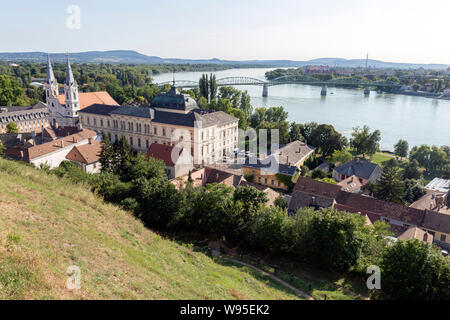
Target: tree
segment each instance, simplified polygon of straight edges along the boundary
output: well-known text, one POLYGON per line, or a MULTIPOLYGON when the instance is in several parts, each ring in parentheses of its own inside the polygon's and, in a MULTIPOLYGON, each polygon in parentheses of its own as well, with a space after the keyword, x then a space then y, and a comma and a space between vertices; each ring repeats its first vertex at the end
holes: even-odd
POLYGON ((290 125, 289 136, 290 134, 290 139, 293 141, 305 141, 305 139, 302 135, 301 131, 302 129, 302 125, 298 123, 292 122, 290 125))
POLYGON ((217 85, 216 78, 215 74, 210 73, 209 88, 209 97, 210 101, 214 100, 215 99, 217 94, 217 90, 218 86, 217 85))
POLYGON ((4 157, 5 153, 4 153, 6 149, 6 148, 3 144, 1 140, 0 143, 0 157, 4 157))
POLYGON ((401 158, 407 157, 408 156, 409 146, 408 142, 405 140, 400 139, 394 147, 394 154, 400 157, 401 158))
POLYGON ((409 158, 411 162, 411 160, 417 160, 418 164, 423 167, 428 168, 430 167, 430 158, 431 148, 427 145, 421 145, 420 147, 414 146, 411 150, 409 158))
POLYGON ((422 197, 426 193, 423 186, 422 186, 418 180, 408 179, 404 181, 404 200, 408 203, 410 204, 416 201, 422 197))
POLYGON ((282 209, 286 209, 288 204, 287 205, 287 201, 284 196, 281 195, 275 199, 274 204, 276 206, 282 209))
POLYGON ((436 147, 438 146, 432 146, 430 154, 429 168, 427 169, 434 171, 438 171, 443 170, 445 166, 447 163, 447 153, 441 148, 436 147))
POLYGON ((360 253, 360 247, 362 244, 361 231, 364 227, 364 220, 362 216, 334 210, 335 209, 321 209, 314 214, 301 242, 306 243, 304 250, 304 258, 309 262, 322 269, 341 271, 346 271, 355 264, 359 257, 360 253))
POLYGON ((331 160, 335 165, 340 164, 346 163, 352 159, 352 154, 346 149, 342 149, 344 150, 338 150, 334 151, 331 157, 331 160))
POLYGON ((386 247, 382 255, 380 266, 382 273, 382 285, 381 298, 392 300, 406 299, 423 300, 446 300, 450 299, 450 264, 448 259, 442 256, 438 248, 430 244, 415 239, 406 241, 398 241, 394 245, 386 247))
POLYGON ((318 148, 324 157, 327 157, 332 155, 334 151, 344 149, 348 143, 346 138, 336 131, 332 125, 322 124, 315 128, 311 134, 311 138, 310 143, 314 146, 318 148))
POLYGON ((210 98, 209 91, 210 90, 209 85, 208 75, 206 74, 202 74, 202 76, 199 81, 199 85, 200 95, 204 97, 208 102, 210 101, 209 98, 210 98))
POLYGON ((408 162, 403 172, 403 178, 406 179, 420 179, 422 178, 422 174, 419 169, 419 165, 418 161, 414 159, 414 160, 408 162))
POLYGON ((244 187, 239 185, 235 190, 233 196, 235 202, 241 201, 245 213, 250 217, 256 214, 260 208, 266 204, 268 200, 266 193, 258 190, 252 186, 248 186, 244 187))
POLYGON ((7 133, 18 133, 19 131, 17 124, 15 122, 11 122, 7 125, 6 130, 7 128, 7 133))
POLYGON ((114 172, 114 168, 113 168, 115 161, 115 153, 110 141, 109 136, 108 134, 103 134, 102 139, 100 157, 100 162, 102 167, 101 171, 104 172, 114 172))
POLYGON ((265 208, 258 214, 252 222, 247 238, 251 246, 257 248, 267 251, 273 254, 282 252, 286 252, 289 248, 289 244, 292 240, 287 231, 292 221, 288 216, 286 210, 276 206, 275 207, 265 208))
POLYGON ((404 185, 399 170, 397 166, 390 165, 386 165, 383 169, 383 171, 380 179, 377 181, 374 194, 375 197, 381 200, 389 201, 397 203, 402 204, 403 200, 404 192, 404 185))
POLYGON ((357 127, 353 128, 352 137, 350 141, 350 146, 355 150, 357 154, 366 155, 366 154, 371 155, 375 154, 379 149, 379 141, 381 140, 380 131, 376 130, 370 133, 370 128, 367 126, 363 126, 363 128, 357 127))
POLYGON ((24 91, 19 81, 9 76, 4 75, 0 75, 0 106, 18 106, 29 105, 30 100, 24 95, 24 91))
POLYGON ((312 141, 312 134, 314 130, 318 127, 318 124, 315 122, 309 122, 311 123, 306 123, 301 126, 301 133, 304 138, 305 138, 306 142, 310 142, 311 139, 312 141))

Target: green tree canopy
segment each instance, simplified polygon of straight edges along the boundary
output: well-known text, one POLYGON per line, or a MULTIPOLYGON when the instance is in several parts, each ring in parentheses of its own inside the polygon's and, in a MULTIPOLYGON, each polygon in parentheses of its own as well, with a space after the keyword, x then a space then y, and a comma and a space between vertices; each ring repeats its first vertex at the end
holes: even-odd
POLYGON ((17 124, 15 122, 11 122, 7 125, 6 130, 7 128, 7 133, 18 133, 19 131, 17 124))
POLYGON ((382 256, 380 265, 381 271, 381 297, 388 300, 409 299, 432 300, 450 300, 450 264, 449 260, 442 256, 438 248, 427 243, 414 239, 415 240, 399 241, 391 246, 386 248, 382 256))
POLYGON ((353 128, 352 137, 350 141, 350 146, 355 150, 357 154, 363 155, 372 155, 376 153, 379 149, 379 141, 381 140, 380 131, 376 130, 371 133, 369 126, 363 126, 363 128, 357 127, 353 128))
POLYGON ((394 147, 395 152, 394 150, 395 155, 399 156, 399 157, 403 158, 408 156, 409 149, 409 145, 407 141, 405 140, 400 139, 395 145, 394 147))
POLYGON ((330 156, 337 150, 341 150, 345 148, 348 144, 347 139, 342 135, 336 131, 332 125, 322 124, 315 128, 311 134, 310 142, 313 146, 317 147, 324 157, 330 156))
POLYGON ((404 184, 398 167, 393 165, 388 165, 383 168, 383 171, 381 177, 376 183, 376 187, 374 193, 375 197, 381 200, 389 201, 397 203, 402 204, 403 200, 404 192, 404 184))

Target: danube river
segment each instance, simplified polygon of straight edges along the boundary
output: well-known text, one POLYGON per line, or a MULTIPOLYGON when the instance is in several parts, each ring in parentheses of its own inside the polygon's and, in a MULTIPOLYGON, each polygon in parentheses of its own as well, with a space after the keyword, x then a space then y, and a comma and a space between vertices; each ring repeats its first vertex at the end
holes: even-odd
MULTIPOLYGON (((406 139, 409 143, 410 147, 421 144, 442 145, 450 145, 450 100, 442 100, 411 96, 371 92, 369 96, 365 96, 361 90, 334 88, 328 88, 328 94, 325 98, 320 96, 320 87, 315 86, 291 84, 269 87, 269 94, 267 98, 262 98, 262 86, 236 86, 241 90, 247 90, 251 97, 251 103, 255 107, 283 106, 289 114, 289 120, 301 123, 313 121, 319 123, 331 124, 340 132, 349 138, 353 127, 367 125, 373 130, 377 129, 381 131, 381 140, 380 145, 382 149, 393 149, 394 144, 400 139, 406 139)), ((225 77, 242 76, 264 79, 265 72, 274 69, 233 69, 215 72, 217 80, 225 77)), ((203 72, 184 72, 175 74, 175 80, 198 80, 203 72)), ((173 74, 161 74, 154 76, 154 82, 162 82, 172 80, 173 74)))

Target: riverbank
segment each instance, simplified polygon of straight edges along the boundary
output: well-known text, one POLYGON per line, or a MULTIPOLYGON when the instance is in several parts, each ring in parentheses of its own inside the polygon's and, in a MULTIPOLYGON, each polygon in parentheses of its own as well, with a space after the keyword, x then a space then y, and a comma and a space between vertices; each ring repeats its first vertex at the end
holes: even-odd
MULTIPOLYGON (((262 86, 236 86, 237 89, 247 91, 251 98, 251 103, 254 108, 264 107, 283 106, 288 113, 288 121, 300 123, 312 122, 323 123, 334 125, 335 129, 350 138, 354 127, 367 125, 373 130, 378 129, 381 133, 380 148, 392 150, 399 139, 407 140, 410 146, 425 144, 448 145, 450 140, 450 133, 448 129, 448 123, 450 123, 450 101, 448 100, 401 94, 371 92, 370 95, 364 95, 362 90, 329 87, 327 97, 320 97, 321 87, 317 86, 292 84, 287 84, 269 87, 268 97, 262 97, 262 86)), ((264 68, 232 69, 214 72, 217 79, 229 77, 247 77, 264 80, 266 72, 274 69, 264 68)), ((203 72, 184 72, 175 74, 175 80, 183 80, 198 81, 203 72)), ((161 74, 154 77, 155 82, 173 81, 173 74, 161 74)))
POLYGON ((396 91, 391 93, 395 94, 399 94, 413 96, 428 98, 439 99, 446 100, 450 100, 450 95, 445 95, 442 93, 437 93, 418 91, 396 91))

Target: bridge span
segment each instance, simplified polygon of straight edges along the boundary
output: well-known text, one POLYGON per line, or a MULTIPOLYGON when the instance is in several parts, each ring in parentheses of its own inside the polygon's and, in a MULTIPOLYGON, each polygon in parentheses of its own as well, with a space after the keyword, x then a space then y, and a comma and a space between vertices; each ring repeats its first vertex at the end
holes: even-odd
MULTIPOLYGON (((229 86, 263 86, 262 97, 268 97, 268 88, 272 86, 288 84, 297 84, 322 86, 321 95, 326 96, 328 87, 364 88, 364 94, 366 95, 370 94, 370 88, 382 89, 389 88, 399 89, 400 84, 388 81, 365 81, 358 79, 350 79, 346 77, 332 79, 325 81, 309 76, 285 76, 270 80, 264 80, 248 77, 231 77, 221 78, 216 80, 218 87, 229 86)), ((155 84, 159 87, 174 84, 178 87, 187 89, 199 87, 199 83, 191 80, 175 80, 155 84)))

